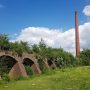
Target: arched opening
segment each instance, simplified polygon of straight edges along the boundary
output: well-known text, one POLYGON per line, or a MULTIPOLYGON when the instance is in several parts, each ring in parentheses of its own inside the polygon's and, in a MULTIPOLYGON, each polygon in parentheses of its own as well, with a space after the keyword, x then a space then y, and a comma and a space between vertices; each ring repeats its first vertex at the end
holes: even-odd
POLYGON ((48 65, 51 66, 53 64, 51 60, 48 60, 48 65))
POLYGON ((26 57, 23 61, 24 66, 25 65, 29 65, 30 67, 35 63, 33 61, 27 58, 26 57))
POLYGON ((40 74, 41 72, 39 68, 38 63, 35 61, 33 61, 29 58, 24 58, 23 61, 23 63, 25 67, 27 74, 28 75, 30 76, 34 74, 40 74))
POLYGON ((33 75, 34 69, 33 71, 32 65, 33 67, 34 63, 31 59, 27 58, 26 57, 23 61, 23 63, 25 67, 27 74, 28 75, 30 76, 33 75))
POLYGON ((56 67, 55 63, 50 59, 48 59, 47 62, 50 68, 55 69, 56 67))
POLYGON ((0 75, 3 76, 5 74, 9 74, 9 73, 12 68, 17 62, 13 57, 4 55, 0 57, 0 75))

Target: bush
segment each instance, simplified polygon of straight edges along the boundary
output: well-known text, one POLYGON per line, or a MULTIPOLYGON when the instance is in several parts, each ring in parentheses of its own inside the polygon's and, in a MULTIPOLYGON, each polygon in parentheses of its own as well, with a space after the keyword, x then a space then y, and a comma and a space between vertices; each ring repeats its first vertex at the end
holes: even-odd
POLYGON ((10 80, 9 76, 7 75, 9 74, 3 74, 2 79, 2 80, 7 81, 9 82, 10 80))
POLYGON ((44 73, 48 71, 47 67, 45 65, 43 60, 41 59, 38 60, 40 71, 41 69, 42 73, 44 73))
POLYGON ((33 72, 31 67, 27 65, 25 65, 25 67, 27 74, 31 76, 32 74, 33 76, 33 72))
POLYGON ((90 49, 87 49, 83 50, 80 54, 80 60, 81 58, 80 62, 81 60, 81 65, 87 66, 90 65, 90 49))

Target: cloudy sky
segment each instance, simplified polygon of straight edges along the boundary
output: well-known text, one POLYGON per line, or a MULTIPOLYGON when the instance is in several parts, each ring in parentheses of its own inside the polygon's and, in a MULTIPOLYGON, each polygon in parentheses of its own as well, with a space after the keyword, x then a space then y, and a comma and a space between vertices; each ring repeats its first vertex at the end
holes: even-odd
POLYGON ((9 35, 12 42, 13 41, 18 41, 23 40, 21 41, 26 41, 31 44, 37 43, 39 42, 41 38, 43 38, 47 45, 51 46, 52 47, 61 47, 68 51, 72 53, 75 53, 75 26, 74 13, 76 9, 78 12, 79 25, 80 39, 80 44, 81 50, 84 48, 90 48, 90 26, 90 0, 0 0, 0 33, 4 33, 9 35))

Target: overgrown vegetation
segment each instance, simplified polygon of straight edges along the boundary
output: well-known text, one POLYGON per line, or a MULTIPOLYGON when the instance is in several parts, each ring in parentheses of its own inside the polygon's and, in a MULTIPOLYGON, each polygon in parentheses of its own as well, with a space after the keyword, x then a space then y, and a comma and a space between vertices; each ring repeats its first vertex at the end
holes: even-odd
POLYGON ((18 81, 12 81, 8 83, 6 83, 2 81, 0 81, 0 90, 90 90, 90 67, 74 67, 70 68, 65 68, 63 72, 61 69, 60 69, 48 71, 47 73, 42 75, 33 77, 26 79, 19 78, 18 81))
MULTIPOLYGON (((84 65, 82 66, 88 65, 86 66, 90 65, 90 49, 83 50, 80 54, 80 57, 77 58, 72 55, 72 54, 68 52, 63 50, 63 48, 59 47, 61 48, 56 48, 48 47, 45 43, 43 39, 40 39, 42 40, 38 43, 40 44, 35 44, 30 47, 29 46, 27 42, 19 41, 21 42, 10 42, 8 36, 3 34, 0 34, 0 50, 3 51, 3 50, 6 51, 12 51, 14 55, 15 54, 16 54, 21 57, 24 52, 27 53, 33 53, 36 58, 37 59, 38 59, 39 66, 42 72, 45 73, 46 70, 47 72, 47 67, 46 67, 44 62, 47 60, 47 61, 50 60, 52 62, 54 62, 58 69, 59 68, 72 67, 76 66, 80 66, 84 65)), ((9 64, 10 60, 5 61, 5 59, 8 57, 5 57, 4 61, 2 57, 0 57, 0 73, 3 77, 2 73, 3 74, 10 70, 8 62, 9 64)), ((28 74, 32 74, 31 68, 29 68, 28 66, 26 67, 28 74), (31 73, 28 72, 30 71, 31 73)))
POLYGON ((90 49, 84 49, 80 54, 80 63, 81 65, 90 66, 90 49))
POLYGON ((32 76, 33 74, 32 68, 30 66, 26 65, 24 65, 27 73, 27 75, 32 76))

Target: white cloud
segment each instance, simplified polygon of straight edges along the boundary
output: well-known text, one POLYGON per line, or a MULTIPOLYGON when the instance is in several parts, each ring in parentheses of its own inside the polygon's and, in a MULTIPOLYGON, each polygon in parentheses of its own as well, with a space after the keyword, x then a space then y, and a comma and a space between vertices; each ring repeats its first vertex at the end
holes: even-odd
POLYGON ((79 29, 80 27, 80 38, 81 44, 81 48, 90 48, 90 41, 89 43, 90 39, 90 22, 86 23, 82 25, 80 25, 79 29))
POLYGON ((83 12, 86 16, 90 16, 90 5, 88 5, 84 7, 83 12))
MULTIPOLYGON (((26 28, 22 30, 21 31, 20 35, 16 37, 17 42, 18 41, 23 40, 21 41, 26 41, 31 44, 37 43, 36 44, 42 39, 40 38, 43 38, 47 45, 54 47, 60 47, 60 46, 66 50, 74 54, 75 54, 75 29, 73 28, 63 32, 62 30, 58 29, 52 29, 41 27, 30 27, 26 28)), ((90 48, 90 34, 89 36, 90 32, 90 22, 86 22, 88 23, 84 23, 84 24, 79 26, 80 36, 80 40, 81 50, 84 48, 90 48)))

